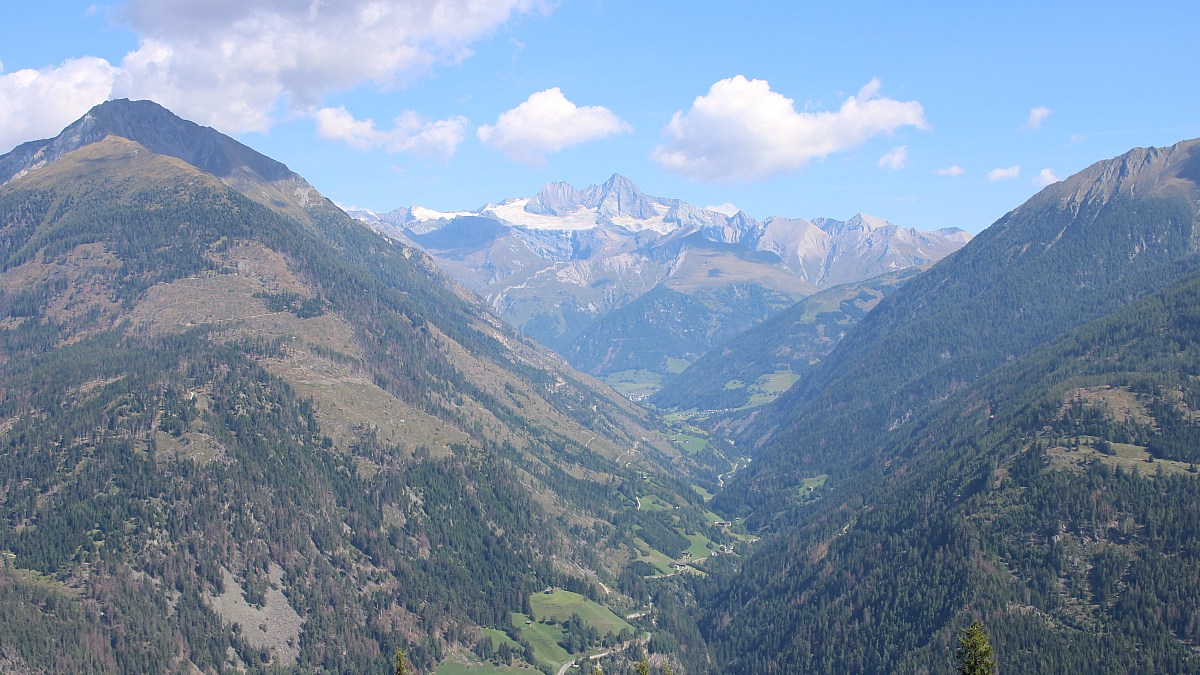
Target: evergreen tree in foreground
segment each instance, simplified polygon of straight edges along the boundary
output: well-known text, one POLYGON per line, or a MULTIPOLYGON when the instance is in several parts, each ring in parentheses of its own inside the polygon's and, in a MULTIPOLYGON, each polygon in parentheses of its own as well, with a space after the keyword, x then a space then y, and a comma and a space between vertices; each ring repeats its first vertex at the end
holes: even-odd
POLYGON ((410 669, 405 649, 397 648, 395 652, 395 664, 394 675, 410 675, 413 673, 410 669))
POLYGON ((963 632, 959 639, 959 647, 956 653, 959 664, 958 672, 962 675, 995 675, 995 665, 992 645, 981 621, 977 620, 967 628, 963 632))

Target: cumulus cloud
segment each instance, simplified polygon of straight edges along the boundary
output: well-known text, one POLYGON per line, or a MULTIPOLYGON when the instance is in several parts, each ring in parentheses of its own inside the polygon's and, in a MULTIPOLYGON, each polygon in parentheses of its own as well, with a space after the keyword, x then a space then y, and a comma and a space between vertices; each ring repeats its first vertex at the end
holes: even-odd
POLYGON ((740 75, 714 83, 708 93, 695 99, 690 110, 677 112, 663 130, 667 141, 653 150, 651 157, 666 169, 702 181, 727 180, 753 181, 798 169, 812 160, 856 147, 875 135, 892 132, 904 126, 927 128, 923 107, 916 101, 903 102, 879 96, 880 81, 873 80, 844 102, 839 110, 817 113, 797 112, 792 100, 772 90, 765 80, 749 80, 740 75))
POLYGON ((54 136, 65 126, 84 114, 93 106, 105 100, 120 72, 104 59, 89 57, 66 60, 60 65, 37 70, 25 69, 5 74, 0 66, 0 111, 0 153, 6 152, 22 142, 54 136))
POLYGON ((1056 176, 1050 168, 1043 168, 1040 172, 1033 180, 1034 184, 1041 187, 1044 187, 1060 181, 1061 179, 1056 176))
POLYGON ((542 166, 548 155, 572 146, 607 136, 632 131, 632 127, 606 108, 598 106, 578 107, 564 96, 558 87, 531 94, 527 100, 516 107, 501 114, 494 125, 481 125, 477 130, 478 137, 482 143, 502 152, 515 162, 542 166))
POLYGON ((1027 130, 1036 130, 1041 128, 1045 121, 1053 111, 1044 107, 1033 107, 1030 111, 1026 122, 1022 125, 1022 129, 1027 130))
POLYGON ((359 120, 343 107, 320 108, 314 115, 320 137, 344 142, 357 149, 366 150, 381 147, 390 153, 403 152, 420 156, 448 160, 456 151, 459 144, 465 139, 468 119, 460 116, 430 122, 412 111, 406 111, 395 119, 393 128, 388 131, 380 130, 371 119, 359 120))
POLYGON ((967 172, 964 168, 956 164, 936 170, 936 174, 942 176, 948 176, 950 177, 959 176, 967 172))
POLYGON ((907 146, 896 146, 880 157, 877 163, 879 167, 895 171, 905 167, 908 161, 907 146))
POLYGON ((75 59, 55 68, 2 75, 5 110, 0 112, 0 137, 22 140, 60 128, 86 110, 110 97, 151 98, 184 116, 227 132, 267 130, 283 111, 308 113, 327 95, 369 83, 384 89, 404 85, 442 64, 457 63, 471 55, 470 45, 518 14, 550 10, 549 0, 342 0, 338 2, 263 0, 129 0, 119 17, 139 35, 139 47, 125 56, 119 67, 97 58, 75 59), (40 75, 40 82, 29 82, 31 72, 40 75), (15 125, 10 118, 29 120, 15 125))
POLYGON ((517 14, 546 9, 545 0, 497 0, 486 2, 463 0, 342 0, 338 2, 259 0, 220 0, 198 4, 192 0, 129 0, 122 17, 141 35, 140 47, 126 58, 130 91, 153 98, 179 112, 229 131, 262 130, 269 126, 279 106, 302 111, 316 106, 326 94, 368 83, 384 88, 402 85, 426 74, 437 65, 460 62, 471 54, 470 45, 517 14))
POLYGON ((1020 174, 1020 165, 1014 165, 1006 168, 999 167, 993 169, 986 174, 987 180, 992 182, 1018 178, 1020 174))

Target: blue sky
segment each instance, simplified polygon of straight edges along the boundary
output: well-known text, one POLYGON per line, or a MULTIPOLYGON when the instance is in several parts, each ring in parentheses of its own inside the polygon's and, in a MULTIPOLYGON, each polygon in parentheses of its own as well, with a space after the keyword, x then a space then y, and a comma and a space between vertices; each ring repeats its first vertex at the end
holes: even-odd
POLYGON ((701 206, 734 204, 753 216, 846 217, 860 211, 923 229, 958 226, 976 233, 1052 181, 1136 146, 1163 145, 1200 136, 1200 91, 1194 44, 1185 34, 1200 22, 1200 6, 1193 2, 1127 3, 764 3, 572 0, 340 0, 127 0, 120 2, 8 3, 0 31, 0 152, 26 140, 51 136, 95 104, 113 97, 153 98, 183 116, 214 127, 287 164, 340 204, 384 210, 413 203, 446 211, 534 193, 546 181, 564 180, 582 187, 622 172, 652 195, 680 198, 701 206))

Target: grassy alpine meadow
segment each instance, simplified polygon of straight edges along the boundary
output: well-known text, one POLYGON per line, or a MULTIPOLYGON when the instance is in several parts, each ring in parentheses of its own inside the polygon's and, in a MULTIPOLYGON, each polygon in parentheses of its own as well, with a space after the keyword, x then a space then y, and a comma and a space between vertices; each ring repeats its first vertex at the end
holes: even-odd
POLYGON ((558 643, 563 639, 564 631, 558 626, 540 623, 523 614, 513 612, 512 621, 514 627, 529 644, 533 648, 535 659, 541 663, 556 668, 563 663, 571 659, 571 655, 558 643))
POLYGON ((434 675, 530 675, 540 671, 525 665, 502 666, 488 662, 447 660, 439 665, 434 675))
POLYGON ((617 634, 625 629, 634 630, 631 625, 608 609, 579 594, 568 591, 555 589, 550 593, 538 593, 531 597, 532 610, 535 618, 540 621, 547 620, 558 622, 566 621, 573 615, 578 615, 587 624, 602 634, 617 634))

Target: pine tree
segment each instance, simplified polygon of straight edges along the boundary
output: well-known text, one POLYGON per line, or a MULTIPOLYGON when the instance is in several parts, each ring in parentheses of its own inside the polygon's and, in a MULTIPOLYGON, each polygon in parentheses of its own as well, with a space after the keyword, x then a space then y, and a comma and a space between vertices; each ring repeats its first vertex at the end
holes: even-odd
POLYGON ((649 675, 649 665, 647 660, 644 655, 639 662, 636 667, 636 671, 637 675, 649 675))
POLYGON ((405 650, 401 648, 397 648, 395 652, 395 666, 394 675, 412 675, 405 650))
POLYGON ((956 654, 959 664, 958 672, 962 675, 995 675, 995 665, 992 645, 981 621, 977 620, 965 629, 959 639, 959 647, 956 654))

